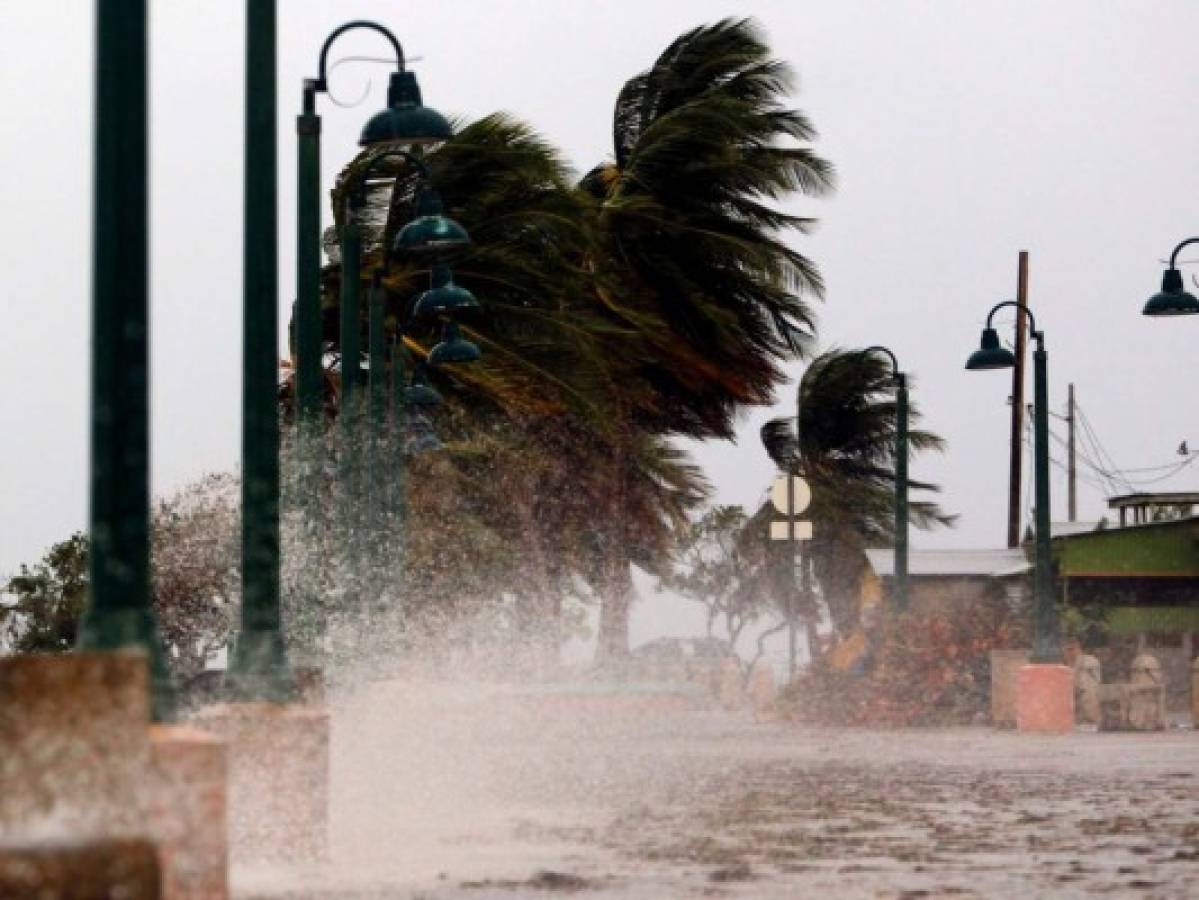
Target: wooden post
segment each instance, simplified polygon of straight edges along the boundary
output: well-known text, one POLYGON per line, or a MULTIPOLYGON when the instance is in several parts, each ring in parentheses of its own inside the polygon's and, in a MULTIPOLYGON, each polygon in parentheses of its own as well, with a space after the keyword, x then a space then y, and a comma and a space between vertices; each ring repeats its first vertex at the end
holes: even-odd
MULTIPOLYGON (((1015 337, 1015 364, 1013 372, 1009 498, 1007 544, 1009 548, 1016 548, 1020 544, 1022 463, 1023 449, 1024 374, 1027 321, 1027 315, 1017 313, 1015 337)), ((1020 251, 1018 265, 1017 303, 1027 309, 1028 251, 1020 251)))
POLYGON ((1074 386, 1072 382, 1068 388, 1068 413, 1067 417, 1068 427, 1068 521, 1073 522, 1077 521, 1077 487, 1076 454, 1076 411, 1074 386))

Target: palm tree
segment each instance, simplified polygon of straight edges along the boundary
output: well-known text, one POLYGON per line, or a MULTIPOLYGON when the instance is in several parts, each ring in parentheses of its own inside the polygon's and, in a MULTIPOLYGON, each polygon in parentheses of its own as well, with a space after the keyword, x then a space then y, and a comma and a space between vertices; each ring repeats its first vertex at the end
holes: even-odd
MULTIPOLYGON (((589 260, 596 302, 614 323, 637 331, 641 352, 630 377, 653 388, 649 403, 623 405, 621 416, 654 434, 731 439, 738 409, 772 402, 774 388, 784 380, 779 363, 800 356, 815 329, 805 295, 819 295, 822 283, 814 265, 784 240, 785 231, 806 233, 813 220, 782 212, 770 204, 795 191, 818 196, 832 187, 832 167, 805 145, 816 133, 804 115, 783 102, 793 80, 788 67, 773 58, 758 29, 746 20, 729 19, 681 34, 649 69, 627 81, 616 102, 613 127, 614 159, 591 170, 580 186, 599 203, 595 251, 589 260)), ((618 539, 611 548, 610 583, 601 623, 600 655, 627 652, 628 556, 618 539)), ((622 481, 614 477, 614 495, 621 497, 622 481)))
MULTIPOLYGON (((812 502, 806 515, 814 524, 814 539, 809 543, 814 573, 821 586, 836 631, 843 636, 857 626, 859 589, 865 563, 864 548, 890 545, 894 540, 895 440, 895 405, 890 367, 880 356, 863 352, 832 349, 815 358, 803 374, 797 390, 797 416, 773 419, 763 426, 761 438, 768 453, 781 470, 802 475, 812 488, 812 502)), ((935 502, 917 499, 909 504, 912 523, 921 528, 952 525, 955 517, 944 513, 935 502)), ((914 427, 908 430, 911 451, 944 450, 944 441, 934 433, 914 427)), ((910 490, 938 491, 936 485, 909 479, 910 490)), ((913 425, 921 419, 917 408, 910 404, 909 419, 913 425)))

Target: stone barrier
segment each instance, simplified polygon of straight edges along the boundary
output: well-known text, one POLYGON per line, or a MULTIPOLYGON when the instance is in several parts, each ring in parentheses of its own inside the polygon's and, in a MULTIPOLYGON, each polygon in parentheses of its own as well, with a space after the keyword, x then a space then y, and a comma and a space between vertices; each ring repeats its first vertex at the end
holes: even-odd
POLYGON ((327 846, 330 730, 329 712, 312 706, 255 702, 222 704, 199 711, 192 723, 222 738, 227 743, 229 850, 232 862, 265 861, 308 862, 324 858, 327 846))
POLYGON ((1075 723, 1074 700, 1074 673, 1069 666, 1055 664, 1027 664, 1016 672, 1016 727, 1019 732, 1046 734, 1067 734, 1073 732, 1075 723))
POLYGON ((1130 669, 1129 695, 1129 726, 1131 730, 1140 731, 1161 730, 1165 728, 1165 687, 1161 665, 1155 657, 1144 652, 1133 659, 1130 669))
POLYGON ((1016 726, 1016 674, 1019 668, 1027 664, 1029 653, 1023 649, 1003 649, 990 651, 991 685, 991 722, 995 727, 1011 728, 1016 726))
POLYGON ((213 736, 185 725, 160 725, 151 727, 152 770, 146 785, 147 823, 160 849, 163 877, 163 895, 166 900, 225 900, 228 896, 228 829, 226 809, 227 763, 225 742, 213 736))
POLYGON ((15 655, 0 658, 0 835, 23 841, 109 839, 145 836, 141 789, 150 764, 149 716, 150 704, 148 664, 143 653, 121 651, 15 655))
POLYGON ((162 896, 158 855, 152 842, 135 839, 96 839, 87 841, 54 841, 23 845, 0 842, 0 898, 43 900, 157 900, 162 896))

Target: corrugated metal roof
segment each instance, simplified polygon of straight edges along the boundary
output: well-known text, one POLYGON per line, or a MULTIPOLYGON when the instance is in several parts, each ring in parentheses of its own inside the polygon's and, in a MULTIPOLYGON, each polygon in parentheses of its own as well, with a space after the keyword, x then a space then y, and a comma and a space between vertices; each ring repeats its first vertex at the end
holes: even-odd
MULTIPOLYGON (((1030 570, 1030 565, 1022 549, 996 549, 950 550, 909 550, 908 568, 910 576, 948 577, 957 576, 1004 577, 1020 575, 1030 570)), ((872 568, 879 577, 892 577, 894 573, 894 554, 892 549, 869 549, 865 551, 872 568)))

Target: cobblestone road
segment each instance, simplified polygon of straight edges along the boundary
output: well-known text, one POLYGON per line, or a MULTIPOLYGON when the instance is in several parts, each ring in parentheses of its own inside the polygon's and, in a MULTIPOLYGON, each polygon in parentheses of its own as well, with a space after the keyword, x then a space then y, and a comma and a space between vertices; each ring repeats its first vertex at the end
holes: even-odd
POLYGON ((623 711, 593 701, 578 707, 500 692, 378 684, 336 705, 331 860, 325 865, 289 870, 235 869, 234 887, 240 898, 422 898, 448 900, 566 895, 601 898, 746 897, 971 897, 1199 897, 1199 733, 1187 730, 1145 735, 1080 734, 1063 738, 1031 738, 984 729, 879 732, 810 730, 752 722, 747 715, 675 709, 623 711))

